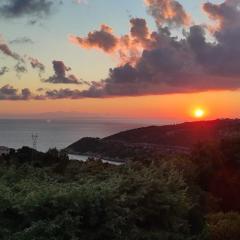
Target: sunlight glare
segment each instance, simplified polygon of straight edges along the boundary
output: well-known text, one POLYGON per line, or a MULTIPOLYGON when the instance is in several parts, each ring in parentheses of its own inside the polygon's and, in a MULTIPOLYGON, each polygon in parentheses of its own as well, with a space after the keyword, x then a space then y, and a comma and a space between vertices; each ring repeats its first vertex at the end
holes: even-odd
POLYGON ((205 116, 205 112, 202 108, 198 108, 194 110, 194 114, 195 118, 203 118, 205 116))

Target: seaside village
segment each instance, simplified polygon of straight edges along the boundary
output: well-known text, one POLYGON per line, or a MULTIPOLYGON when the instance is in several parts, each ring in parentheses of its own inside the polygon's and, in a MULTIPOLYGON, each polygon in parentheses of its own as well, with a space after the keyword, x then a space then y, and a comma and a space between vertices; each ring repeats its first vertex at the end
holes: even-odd
POLYGON ((4 146, 0 146, 0 156, 9 154, 10 150, 10 148, 4 146))

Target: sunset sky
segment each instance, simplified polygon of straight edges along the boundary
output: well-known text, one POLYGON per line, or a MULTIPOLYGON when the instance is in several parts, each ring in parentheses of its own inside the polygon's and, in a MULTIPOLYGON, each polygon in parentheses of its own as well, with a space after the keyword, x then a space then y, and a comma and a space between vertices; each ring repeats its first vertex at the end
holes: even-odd
POLYGON ((206 119, 221 118, 240 118, 240 0, 211 1, 197 0, 120 0, 1 0, 0 8, 0 117, 25 116, 48 112, 55 112, 78 113, 82 116, 101 116, 137 118, 151 118, 175 120, 192 120, 194 109, 204 109, 206 119))

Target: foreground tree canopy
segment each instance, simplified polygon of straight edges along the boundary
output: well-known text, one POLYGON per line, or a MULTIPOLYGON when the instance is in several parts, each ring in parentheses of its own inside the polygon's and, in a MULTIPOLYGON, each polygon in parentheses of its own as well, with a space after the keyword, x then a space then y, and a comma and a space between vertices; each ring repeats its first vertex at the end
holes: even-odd
POLYGON ((228 239, 235 240, 240 239, 239 188, 240 177, 239 168, 239 156, 240 143, 239 139, 227 139, 219 142, 199 144, 193 150, 191 155, 167 156, 155 159, 136 160, 122 166, 113 166, 96 161, 90 160, 85 163, 74 161, 69 161, 65 153, 52 149, 45 153, 40 153, 28 148, 23 148, 1 157, 0 180, 0 239, 7 240, 73 240, 77 239, 90 240, 120 240, 124 239, 128 240, 199 240, 224 240, 228 239))

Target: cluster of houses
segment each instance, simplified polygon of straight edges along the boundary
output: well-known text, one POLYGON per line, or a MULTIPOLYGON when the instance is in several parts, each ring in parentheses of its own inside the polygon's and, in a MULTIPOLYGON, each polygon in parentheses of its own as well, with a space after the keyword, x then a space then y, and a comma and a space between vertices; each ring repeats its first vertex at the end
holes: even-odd
POLYGON ((2 146, 0 146, 0 156, 9 154, 10 150, 10 148, 2 146))

